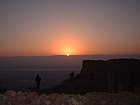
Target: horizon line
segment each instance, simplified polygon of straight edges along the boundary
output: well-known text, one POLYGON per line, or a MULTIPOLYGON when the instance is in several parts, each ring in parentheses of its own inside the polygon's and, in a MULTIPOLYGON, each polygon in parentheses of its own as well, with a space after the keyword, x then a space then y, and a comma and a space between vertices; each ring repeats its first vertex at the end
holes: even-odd
POLYGON ((140 56, 140 54, 82 54, 80 55, 68 55, 70 56, 64 55, 26 55, 12 56, 0 56, 1 58, 4 57, 47 57, 60 56, 70 57, 71 56, 140 56))

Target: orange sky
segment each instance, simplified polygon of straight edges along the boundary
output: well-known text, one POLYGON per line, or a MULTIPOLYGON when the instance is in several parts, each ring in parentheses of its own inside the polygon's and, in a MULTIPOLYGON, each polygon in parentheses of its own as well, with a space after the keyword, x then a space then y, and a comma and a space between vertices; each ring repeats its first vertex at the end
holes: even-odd
POLYGON ((1 15, 0 22, 1 22, 0 27, 0 56, 36 56, 59 55, 65 55, 69 53, 71 55, 87 55, 91 54, 95 55, 97 54, 110 55, 140 55, 140 14, 139 9, 140 11, 139 1, 133 0, 128 2, 124 1, 112 1, 108 2, 103 0, 102 2, 96 1, 71 1, 67 2, 63 0, 53 1, 17 1, 13 1, 7 0, 7 2, 3 1, 0 1, 0 10, 1 15))

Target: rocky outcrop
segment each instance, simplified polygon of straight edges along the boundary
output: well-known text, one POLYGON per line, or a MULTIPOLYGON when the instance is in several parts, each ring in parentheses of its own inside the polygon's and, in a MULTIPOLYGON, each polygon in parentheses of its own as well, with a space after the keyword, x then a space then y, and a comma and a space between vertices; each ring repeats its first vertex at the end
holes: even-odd
POLYGON ((79 93, 83 94, 87 92, 100 91, 113 92, 124 91, 139 92, 140 90, 140 60, 132 59, 114 59, 105 61, 99 60, 84 60, 80 74, 75 77, 71 79, 68 79, 62 82, 61 85, 57 86, 56 86, 54 90, 56 90, 60 92, 73 93, 79 93))
POLYGON ((93 80, 94 82, 95 87, 96 85, 96 90, 100 90, 113 92, 118 91, 136 91, 136 88, 139 88, 140 82, 140 60, 132 59, 114 59, 106 61, 94 60, 87 60, 83 61, 83 64, 82 69, 80 75, 81 78, 84 79, 93 80))

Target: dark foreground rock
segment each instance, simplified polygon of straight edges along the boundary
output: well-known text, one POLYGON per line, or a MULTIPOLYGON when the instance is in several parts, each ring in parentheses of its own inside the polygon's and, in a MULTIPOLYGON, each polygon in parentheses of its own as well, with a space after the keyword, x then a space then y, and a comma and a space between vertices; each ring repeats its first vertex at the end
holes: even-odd
POLYGON ((88 93, 84 95, 82 95, 76 94, 78 95, 70 94, 61 94, 55 93, 48 95, 44 94, 38 95, 38 93, 34 92, 27 92, 17 91, 8 90, 10 91, 6 91, 4 94, 0 94, 0 105, 140 105, 140 94, 133 93, 129 92, 109 93, 103 92, 94 92, 88 93))

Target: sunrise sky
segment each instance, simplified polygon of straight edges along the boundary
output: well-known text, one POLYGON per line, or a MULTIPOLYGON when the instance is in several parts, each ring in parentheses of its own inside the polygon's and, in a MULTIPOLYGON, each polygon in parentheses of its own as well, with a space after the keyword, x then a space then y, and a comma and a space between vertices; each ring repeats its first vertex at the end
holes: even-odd
POLYGON ((140 54, 140 0, 0 0, 0 56, 37 56, 60 55, 67 55, 65 54, 76 55, 102 54, 120 55, 136 55, 140 54))

